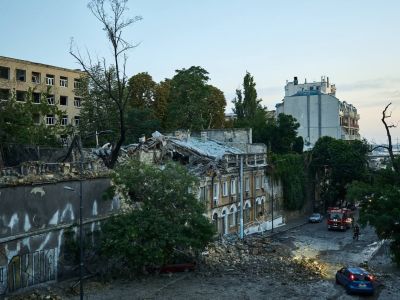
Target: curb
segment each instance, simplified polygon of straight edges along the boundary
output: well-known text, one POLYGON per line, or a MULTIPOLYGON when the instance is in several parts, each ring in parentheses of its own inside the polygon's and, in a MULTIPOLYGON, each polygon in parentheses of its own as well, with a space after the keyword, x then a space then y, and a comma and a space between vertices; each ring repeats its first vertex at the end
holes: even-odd
MULTIPOLYGON (((281 230, 273 232, 274 233, 269 232, 268 234, 265 234, 265 236, 270 237, 272 237, 278 234, 283 233, 288 231, 305 225, 309 223, 308 222, 304 222, 296 225, 290 226, 292 227, 285 228, 281 230)), ((281 226, 284 227, 289 226, 287 225, 283 225, 285 226, 281 226)))

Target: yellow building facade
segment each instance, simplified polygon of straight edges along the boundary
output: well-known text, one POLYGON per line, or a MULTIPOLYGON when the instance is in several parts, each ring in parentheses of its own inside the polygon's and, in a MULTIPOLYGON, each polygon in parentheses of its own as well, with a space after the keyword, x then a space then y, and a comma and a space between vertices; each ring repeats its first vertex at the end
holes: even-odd
POLYGON ((76 95, 75 90, 80 86, 80 79, 85 73, 79 70, 74 70, 38 63, 6 57, 0 56, 0 101, 7 101, 11 96, 15 97, 16 101, 23 102, 27 101, 28 96, 31 95, 31 101, 39 104, 44 94, 49 105, 56 105, 63 113, 60 119, 54 115, 41 116, 37 122, 53 125, 57 124, 66 125, 78 125, 80 120, 80 116, 81 98, 76 95))

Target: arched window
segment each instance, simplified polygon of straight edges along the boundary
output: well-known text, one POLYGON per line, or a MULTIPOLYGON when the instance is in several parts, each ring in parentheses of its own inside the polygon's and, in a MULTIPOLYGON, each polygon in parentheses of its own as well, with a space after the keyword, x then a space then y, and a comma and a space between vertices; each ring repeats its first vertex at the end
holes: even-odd
POLYGON ((244 223, 249 223, 250 221, 250 204, 248 203, 246 203, 244 210, 244 223))
POLYGON ((216 231, 218 232, 218 214, 216 213, 214 213, 212 218, 212 222, 214 226, 216 231))
POLYGON ((236 211, 234 207, 231 207, 229 217, 229 227, 234 227, 236 224, 236 211))

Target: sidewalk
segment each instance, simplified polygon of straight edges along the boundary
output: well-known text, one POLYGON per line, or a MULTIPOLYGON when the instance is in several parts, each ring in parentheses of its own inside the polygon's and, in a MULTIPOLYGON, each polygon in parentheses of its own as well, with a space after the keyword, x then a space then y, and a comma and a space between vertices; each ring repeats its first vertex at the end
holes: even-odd
POLYGON ((285 224, 280 226, 273 229, 273 233, 272 230, 265 231, 263 234, 265 236, 272 237, 276 235, 293 229, 304 225, 307 224, 308 224, 308 217, 306 216, 301 216, 299 217, 294 219, 290 221, 285 223, 285 224))

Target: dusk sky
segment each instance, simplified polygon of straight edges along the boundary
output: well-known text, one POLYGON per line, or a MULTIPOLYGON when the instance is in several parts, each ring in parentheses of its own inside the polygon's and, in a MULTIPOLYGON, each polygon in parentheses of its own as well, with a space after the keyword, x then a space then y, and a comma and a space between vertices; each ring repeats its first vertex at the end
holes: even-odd
MULTIPOLYGON (((128 41, 140 43, 138 47, 131 51, 128 64, 128 76, 141 72, 148 72, 156 82, 173 77, 176 69, 187 68, 193 65, 204 67, 209 73, 210 83, 224 91, 228 103, 227 112, 231 111, 235 89, 240 88, 246 70, 253 75, 257 85, 258 95, 269 109, 275 109, 275 104, 283 99, 285 82, 298 75, 301 84, 306 77, 308 82, 319 81, 322 75, 329 76, 331 82, 336 84, 338 98, 356 106, 361 117, 360 121, 361 135, 374 142, 386 142, 385 130, 380 120, 381 112, 387 103, 392 102, 392 122, 400 123, 400 1, 391 0, 379 1, 357 0, 318 1, 310 0, 297 1, 239 0, 156 0, 137 1, 129 0, 130 16, 140 15, 144 18, 124 33, 128 41)), ((110 58, 110 50, 100 23, 93 17, 88 9, 86 0, 0 0, 0 21, 2 40, 0 44, 0 55, 69 68, 79 67, 68 52, 71 37, 83 52, 87 48, 94 56, 110 58)), ((400 126, 392 131, 394 142, 400 137, 400 126)))

